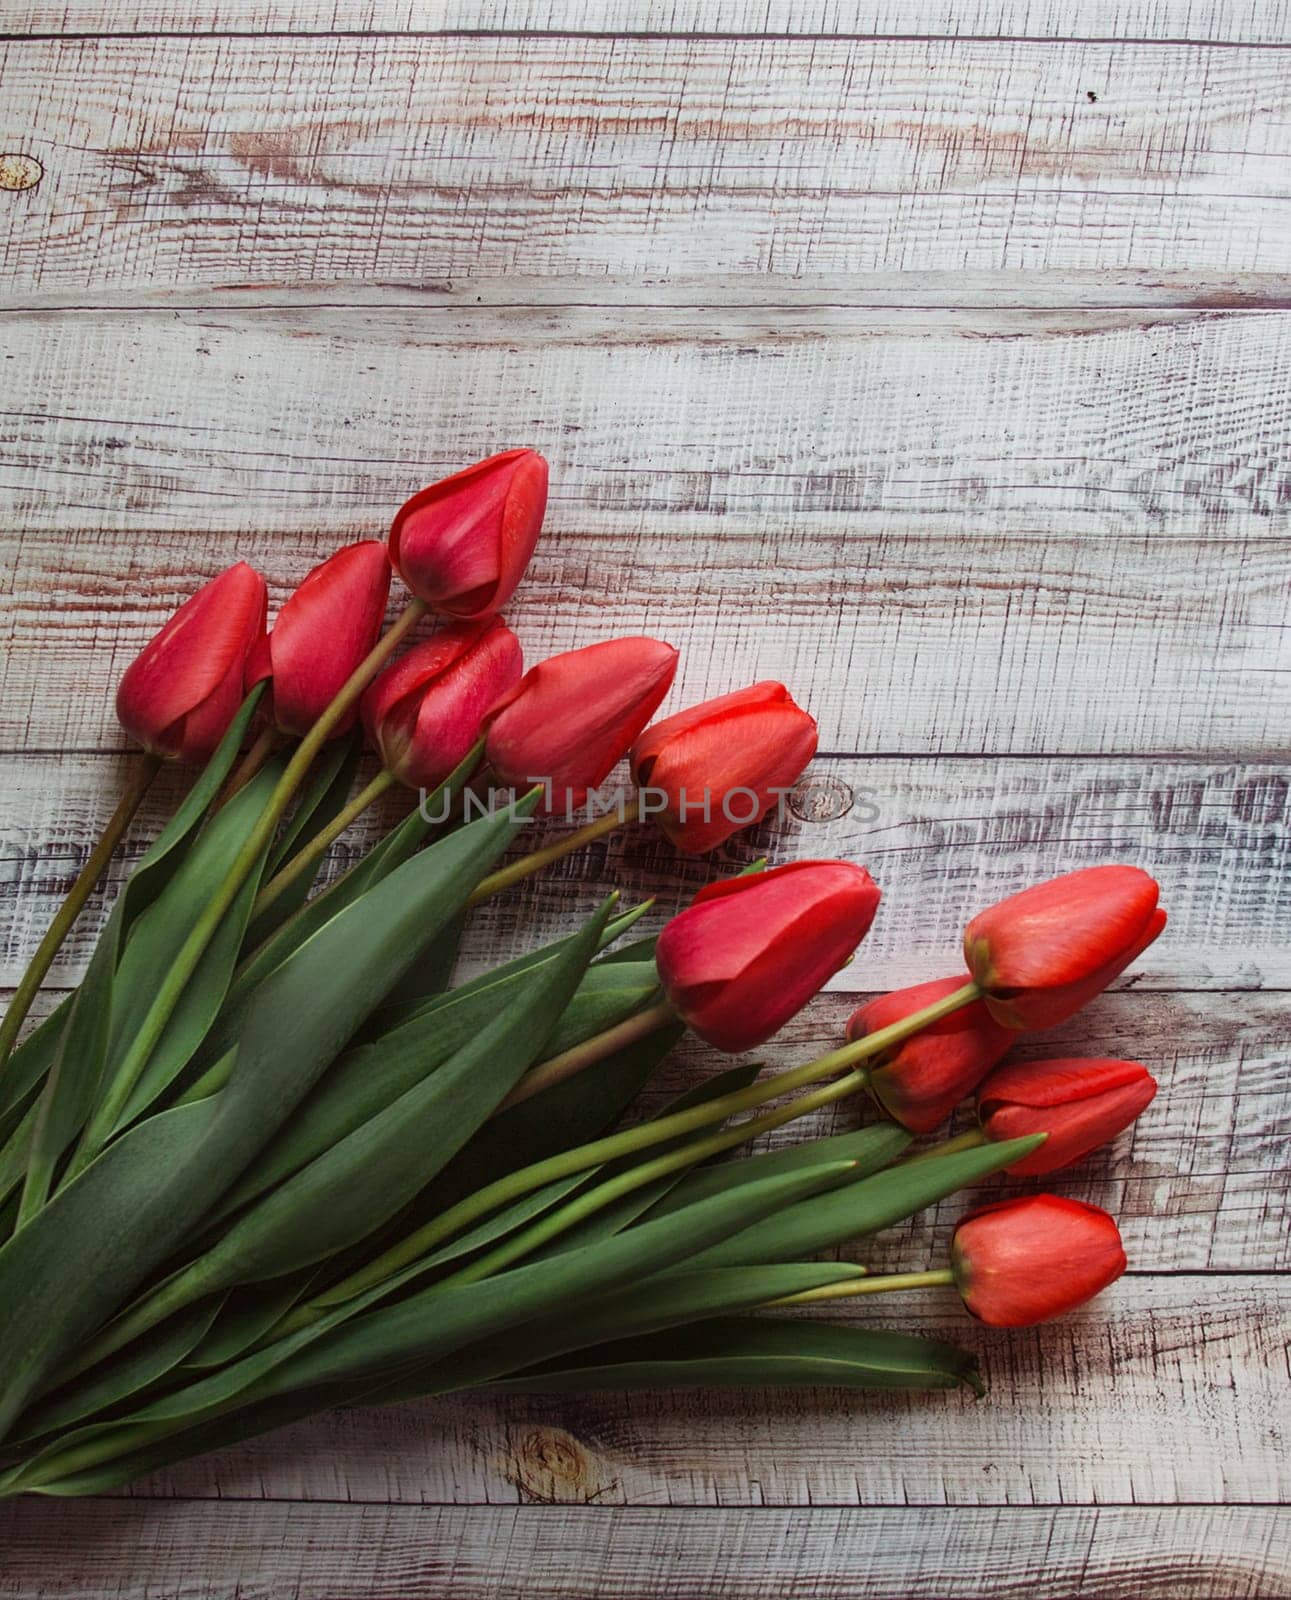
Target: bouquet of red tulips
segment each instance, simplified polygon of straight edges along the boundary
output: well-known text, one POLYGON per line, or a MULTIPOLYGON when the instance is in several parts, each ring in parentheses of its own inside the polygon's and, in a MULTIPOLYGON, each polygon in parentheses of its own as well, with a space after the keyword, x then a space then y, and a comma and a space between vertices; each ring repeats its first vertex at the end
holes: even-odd
POLYGON ((973 1356, 945 1343, 782 1313, 780 1308, 920 1285, 950 1285, 982 1322, 1018 1326, 1058 1314, 1106 1287, 1126 1266, 1116 1225, 1103 1212, 1046 1194, 989 1205, 960 1222, 948 1266, 881 1277, 819 1253, 865 1237, 994 1172, 1041 1174, 1075 1161, 1135 1119, 1156 1087, 1135 1062, 1069 1059, 1000 1065, 1015 1036, 1067 1019, 1143 950, 1164 924, 1153 879, 1132 866, 1095 867, 1033 887, 980 913, 965 930, 964 972, 865 1004, 834 1051, 771 1077, 741 1063, 713 1075, 654 1117, 632 1120, 631 1102, 686 1028, 724 1053, 747 1052, 769 1038, 852 957, 876 914, 880 891, 860 865, 804 860, 711 883, 655 937, 636 926, 649 908, 601 904, 576 932, 454 987, 453 960, 471 907, 613 828, 652 819, 679 851, 701 855, 766 815, 812 759, 817 729, 780 683, 759 683, 652 723, 677 667, 672 647, 644 637, 599 642, 523 669, 520 643, 499 615, 530 561, 545 510, 547 465, 533 450, 510 450, 433 485, 400 509, 389 539, 344 548, 304 578, 266 633, 266 583, 239 563, 184 603, 123 676, 117 713, 145 753, 110 823, 32 962, 0 1028, 0 1493, 84 1494, 326 1407, 381 1403, 461 1388, 737 1384, 981 1390, 973 1356), (61 943, 162 762, 192 762, 201 772, 118 896, 78 989, 23 1038, 23 1021, 61 943), (419 799, 345 874, 319 880, 329 846, 382 792, 401 784, 419 799), (741 1157, 745 1143, 827 1104, 866 1095, 880 1113, 853 1131, 741 1157), (587 809, 587 819, 539 850, 503 858, 533 816, 587 809), (976 1091, 980 1125, 970 1134, 911 1149, 976 1091), (596 789, 627 754, 636 788, 629 802, 598 810, 596 789), (392 568, 412 597, 383 633, 392 568), (365 743, 380 768, 355 787, 365 743), (429 611, 445 620, 418 643, 413 632, 429 611))

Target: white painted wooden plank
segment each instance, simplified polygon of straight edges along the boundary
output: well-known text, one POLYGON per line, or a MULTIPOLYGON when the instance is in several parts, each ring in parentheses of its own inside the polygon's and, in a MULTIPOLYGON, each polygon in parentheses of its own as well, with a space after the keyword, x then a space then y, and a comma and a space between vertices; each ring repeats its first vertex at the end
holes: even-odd
POLYGON ((280 588, 343 539, 382 533, 389 512, 414 486, 503 442, 533 441, 554 463, 548 531, 512 614, 533 659, 611 630, 660 632, 691 648, 682 686, 690 698, 772 674, 803 690, 833 750, 1275 750, 1283 747, 1289 640, 1282 534, 1291 502, 1291 317, 1262 313, 912 311, 835 309, 714 311, 711 335, 696 335, 696 313, 540 308, 459 313, 454 309, 185 310, 169 316, 26 314, 6 324, 5 527, 15 531, 0 737, 6 745, 97 747, 115 739, 107 711, 116 677, 145 637, 197 580, 240 555, 262 564, 280 588))
MULTIPOLYGON (((678 907, 701 884, 769 851, 775 859, 840 856, 867 863, 886 893, 884 905, 846 982, 852 988, 892 987, 952 969, 963 926, 975 911, 1039 878, 1112 859, 1139 863, 1159 877, 1171 918, 1169 931, 1136 963, 1137 985, 1149 988, 1291 988, 1285 932, 1291 865, 1286 846, 1287 775, 1278 765, 957 758, 943 760, 818 760, 783 829, 767 823, 704 859, 684 861, 645 824, 569 859, 480 911, 475 923, 487 961, 504 960, 541 937, 559 937, 609 887, 656 897, 660 918, 678 907), (825 820, 801 822, 791 814, 795 806, 825 820)), ((0 978, 12 983, 115 797, 111 758, 49 756, 10 763, 0 793, 0 836, 13 915, 5 931, 0 978)), ((108 875, 110 895, 179 790, 164 785, 108 875)), ((73 936, 55 979, 77 975, 88 953, 85 936, 73 936)), ((359 829, 338 844, 334 864, 344 868, 373 836, 359 829)), ((555 823, 526 829, 524 849, 556 835, 555 823)), ((102 901, 82 922, 92 934, 102 901)))
MULTIPOLYGON (((4 311, 241 311, 378 308, 445 312, 476 321, 483 307, 510 311, 552 308, 578 312, 623 307, 674 322, 678 311, 691 313, 708 338, 732 312, 771 308, 799 327, 803 311, 834 315, 886 309, 900 311, 954 310, 1063 311, 1149 309, 1171 311, 1286 310, 1291 307, 1291 273, 1126 269, 1120 270, 889 271, 860 274, 707 273, 654 276, 485 276, 406 282, 316 281, 50 290, 16 288, 5 298, 4 311)), ((1029 326, 1015 318, 1012 327, 1029 326)))
MULTIPOLYGON (((683 660, 671 704, 678 707, 763 678, 781 678, 817 718, 825 751, 923 754, 983 752, 1122 754, 1179 750, 1277 756, 1284 750, 1291 653, 1284 547, 1275 539, 1113 535, 1098 543, 1064 535, 938 538, 896 518, 896 528, 850 536, 837 517, 740 517, 745 533, 720 515, 629 510, 583 516, 557 506, 529 577, 507 613, 530 662, 610 635, 647 633, 678 645, 683 660)), ((267 512, 260 532, 232 534, 177 529, 136 538, 100 528, 9 539, 8 602, 0 676, 0 745, 7 749, 119 750, 125 741, 111 711, 116 685, 129 661, 179 601, 232 559, 247 558, 272 577, 277 597, 341 541, 385 531, 375 516, 329 536, 283 534, 267 512)))
POLYGON ((1127 268, 1285 271, 1291 232, 1289 130, 1278 110, 1291 92, 1291 54, 1281 50, 1069 41, 382 36, 339 47, 336 38, 195 37, 9 41, 0 52, 0 75, 12 86, 5 145, 43 164, 42 182, 4 201, 11 220, 0 248, 0 269, 9 285, 60 288, 515 273, 812 272, 894 269, 1127 268))
POLYGON ((1279 1421, 1285 1384, 1284 1343, 1291 1290, 1284 1279, 1176 1276, 1123 1279, 1080 1314, 1036 1330, 989 1331, 973 1323, 946 1292, 874 1299, 853 1321, 960 1340, 979 1352, 992 1388, 987 1398, 758 1390, 447 1397, 398 1407, 332 1413, 142 1479, 132 1492, 139 1498, 301 1499, 355 1502, 507 1504, 523 1499, 615 1506, 1029 1505, 1233 1501, 1277 1504, 1289 1487, 1279 1421))
POLYGON ((476 0, 448 5, 445 0, 224 0, 203 7, 186 0, 136 0, 127 13, 107 0, 13 0, 6 8, 6 31, 21 33, 268 32, 551 32, 606 34, 710 34, 754 38, 781 35, 835 37, 946 35, 961 38, 1005 36, 1286 43, 1291 37, 1291 17, 1283 0, 1116 0, 1071 0, 974 0, 961 4, 943 0, 743 0, 476 0))
POLYGON ((710 531, 716 518, 744 538, 768 520, 859 534, 901 524, 931 531, 1215 534, 1280 532, 1285 526, 1291 317, 1279 312, 1121 309, 1035 311, 867 308, 828 304, 724 307, 719 298, 676 306, 470 306, 470 291, 398 305, 178 309, 159 315, 22 313, 5 319, 4 493, 23 528, 111 525, 158 531, 197 522, 213 531, 293 531, 370 526, 428 473, 449 469, 495 440, 526 437, 553 458, 553 523, 641 533, 644 518, 689 518, 680 531, 710 531))
POLYGON ((17 1503, 0 1510, 7 1550, 0 1594, 22 1600, 148 1600, 162 1592, 202 1600, 254 1595, 259 1600, 584 1600, 594 1596, 665 1600, 704 1595, 730 1600, 782 1600, 788 1593, 851 1600, 999 1600, 1019 1594, 1041 1600, 1277 1600, 1291 1579, 1284 1519, 1271 1508, 1097 1508, 1092 1511, 923 1508, 702 1511, 635 1510, 611 1515, 595 1507, 444 1508, 341 1505, 130 1505, 112 1501, 17 1503))

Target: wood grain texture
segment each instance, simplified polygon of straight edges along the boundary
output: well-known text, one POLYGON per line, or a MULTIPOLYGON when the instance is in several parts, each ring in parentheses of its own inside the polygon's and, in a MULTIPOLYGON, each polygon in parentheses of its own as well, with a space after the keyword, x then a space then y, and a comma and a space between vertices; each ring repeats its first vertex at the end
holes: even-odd
POLYGON ((382 532, 391 509, 418 484, 503 442, 534 442, 554 464, 548 531, 512 615, 532 660, 603 631, 651 632, 698 645, 683 677, 690 698, 772 674, 808 695, 828 750, 1281 751, 1291 643, 1283 538, 1291 505, 1291 317, 1263 312, 912 310, 840 307, 712 309, 701 334, 695 308, 469 307, 453 295, 425 306, 174 310, 163 315, 30 313, 7 320, 1 480, 12 544, 0 742, 95 748, 117 740, 105 714, 116 678, 149 633, 199 580, 240 555, 264 566, 282 589, 342 540, 382 532))
POLYGON ((1051 268, 1285 271, 1291 234, 1291 132, 1278 110, 1291 92, 1291 52, 1129 43, 932 40, 389 36, 354 40, 208 36, 11 40, 0 49, 0 77, 21 87, 8 106, 5 143, 43 163, 41 184, 4 200, 11 221, 0 247, 0 274, 13 286, 60 288, 377 277, 404 280, 474 275, 1051 268))
MULTIPOLYGON (((265 566, 277 597, 341 541, 376 534, 413 487, 507 442, 535 443, 554 463, 549 530, 512 616, 531 660, 611 632, 656 632, 684 650, 673 706, 760 676, 782 675, 821 719, 823 751, 784 826, 740 838, 707 863, 681 863, 645 830, 601 846, 478 915, 462 971, 567 929, 603 885, 660 894, 659 921, 704 881, 755 856, 847 855, 871 865, 886 901, 855 966, 763 1053, 780 1065, 828 1047, 863 992, 951 971, 964 918, 1033 878, 1103 859, 1137 860, 1162 878, 1171 926, 1115 991, 1018 1054, 1120 1054, 1145 1061, 1162 1090, 1132 1133, 1047 1185, 1119 1216, 1132 1271, 1085 1313, 1008 1336, 973 1325, 949 1296, 865 1305, 866 1319, 943 1333, 980 1348, 994 1388, 983 1404, 822 1394, 482 1396, 327 1417, 146 1480, 125 1500, 0 1506, 0 1596, 300 1600, 582 1595, 1184 1600, 1291 1593, 1285 1441, 1288 1137, 1287 542, 1291 497, 1291 51, 1287 0, 870 0, 431 0, 138 0, 15 0, 0 41, 0 148, 42 164, 37 186, 0 192, 0 493, 6 571, 0 581, 0 981, 12 982, 109 806, 122 743, 109 703, 123 665, 197 581, 240 555, 265 566)), ((939 1262, 964 1196, 849 1252, 880 1268, 939 1262)), ((646 1111, 712 1069, 711 1052, 683 1046, 642 1101, 646 1111)), ((104 908, 100 897, 56 976, 73 980, 104 908)), ((820 1132, 868 1114, 849 1104, 811 1124, 820 1132)))
POLYGON ((1272 1508, 1098 1508, 1080 1511, 920 1508, 681 1512, 640 1507, 610 1515, 596 1508, 464 1508, 337 1505, 289 1506, 24 1502, 0 1510, 6 1555, 0 1594, 15 1600, 151 1600, 161 1592, 190 1600, 301 1600, 441 1600, 449 1594, 462 1600, 583 1600, 594 1594, 661 1600, 720 1594, 726 1600, 781 1600, 787 1592, 839 1600, 1029 1600, 1279 1600, 1291 1578, 1285 1526, 1272 1508))
POLYGON ((130 1491, 140 1498, 274 1499, 404 1503, 547 1503, 745 1507, 788 1505, 1043 1505, 1172 1502, 1279 1502, 1289 1487, 1280 1416, 1290 1291, 1280 1279, 1176 1276, 1123 1279, 1084 1311, 1044 1328, 998 1332, 972 1324, 949 1291, 915 1293, 835 1315, 862 1325, 917 1330, 963 1342, 979 1352, 991 1389, 985 1401, 942 1395, 902 1397, 821 1391, 673 1391, 571 1395, 453 1396, 398 1407, 335 1412, 152 1475, 130 1491))
MULTIPOLYGON (((637 825, 580 853, 485 907, 474 918, 479 959, 500 962, 540 938, 561 936, 609 887, 656 898, 659 918, 679 908, 699 886, 769 852, 778 860, 840 856, 866 862, 885 891, 885 904, 846 982, 852 987, 890 987, 954 969, 964 924, 980 908, 1042 877, 1113 859, 1141 864, 1158 876, 1171 917, 1169 932, 1135 963, 1136 985, 1151 988, 1291 988, 1284 931, 1291 890, 1291 858, 1286 849, 1288 775, 1276 765, 957 758, 817 761, 803 787, 790 796, 783 829, 770 822, 738 836, 711 857, 683 861, 648 825, 637 825)), ((85 854, 110 802, 113 762, 107 758, 34 756, 10 763, 0 793, 0 830, 12 916, 5 935, 0 975, 10 983, 85 854)), ((159 787, 108 878, 110 895, 157 826, 158 814, 179 790, 179 779, 159 787)), ((58 982, 80 973, 102 906, 100 897, 55 972, 58 982)), ((334 868, 343 869, 374 835, 360 825, 335 848, 334 868)), ((561 822, 526 829, 521 849, 557 835, 561 822)))
POLYGON ((705 34, 746 38, 915 36, 1081 38, 1257 43, 1285 43, 1291 40, 1291 14, 1282 0, 1119 0, 1113 7, 1104 0, 971 0, 963 5, 946 0, 690 0, 476 0, 448 5, 444 0, 224 0, 203 7, 186 0, 139 0, 125 11, 106 0, 12 0, 5 10, 6 30, 16 34, 97 34, 259 32, 354 34, 374 32, 467 34, 477 32, 631 35, 705 34))

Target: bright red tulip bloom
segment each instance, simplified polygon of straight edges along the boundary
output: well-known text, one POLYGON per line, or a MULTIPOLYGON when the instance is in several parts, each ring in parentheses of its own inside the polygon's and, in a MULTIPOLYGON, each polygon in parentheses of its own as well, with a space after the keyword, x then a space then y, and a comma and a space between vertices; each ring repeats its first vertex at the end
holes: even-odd
MULTIPOLYGON (((872 1059, 870 1066, 870 1088, 889 1116, 913 1133, 926 1134, 934 1129, 969 1095, 1015 1041, 1014 1033, 995 1022, 982 1000, 966 1005, 872 1059)), ((891 1025, 963 987, 969 980, 964 976, 937 980, 885 994, 859 1007, 847 1024, 847 1040, 857 1040, 891 1025)))
POLYGON ((1135 1120, 1156 1095, 1157 1083, 1142 1064, 1125 1060, 1064 1058, 1003 1065, 982 1082, 976 1098, 980 1123, 993 1143, 1046 1132, 1045 1144, 1007 1169, 1013 1177, 1045 1173, 1070 1165, 1120 1133, 1135 1120))
POLYGON ((1047 1028, 1068 1018, 1100 992, 1162 932, 1167 916, 1158 906, 1159 885, 1137 867, 1115 865, 1083 869, 1040 883, 985 910, 968 923, 964 940, 965 960, 974 979, 986 992, 986 1002, 996 1020, 1011 1028, 1047 1028))
POLYGON ((660 808, 647 802, 642 815, 655 815, 666 837, 685 854, 701 854, 712 850, 741 829, 761 820, 806 767, 818 746, 815 720, 794 703, 783 683, 768 681, 705 702, 651 726, 632 748, 631 761, 637 783, 660 796, 660 808))
MULTIPOLYGON (((283 605, 268 636, 260 641, 247 662, 246 688, 266 678, 271 680, 265 704, 266 715, 282 732, 299 737, 307 733, 376 643, 386 611, 391 575, 386 549, 380 541, 364 541, 343 548, 311 571, 283 605)), ((331 737, 341 736, 353 726, 356 714, 353 710, 332 732, 331 737)))
POLYGON ((641 731, 669 689, 676 671, 678 651, 661 641, 641 636, 609 640, 549 658, 531 669, 488 718, 486 756, 500 781, 520 788, 546 780, 550 786, 550 805, 554 810, 582 805, 590 789, 602 782, 641 731))
POLYGON ((204 586, 177 610, 127 669, 118 687, 116 713, 127 733, 152 754, 168 759, 204 762, 213 754, 244 698, 245 661, 264 631, 268 592, 263 578, 247 564, 240 561, 204 586))
POLYGON ((1103 1210, 1046 1193, 987 1205, 963 1218, 952 1238, 951 1263, 957 1289, 969 1311, 986 1324, 1003 1327, 1029 1326, 1065 1314, 1102 1291, 1125 1272, 1127 1262, 1116 1222, 1103 1210))
POLYGON ((486 459, 428 487, 409 499, 396 514, 389 538, 390 561, 413 593, 435 610, 454 618, 474 618, 501 610, 517 587, 533 554, 545 512, 548 484, 547 461, 533 449, 513 449, 486 459))
POLYGON ((376 678, 360 701, 366 731, 385 768, 408 787, 434 789, 457 767, 477 740, 487 711, 520 679, 523 658, 519 641, 499 617, 450 625, 397 660, 376 678))
POLYGON ((702 1038, 721 1051, 733 1053, 752 1048, 768 1039, 815 995, 828 978, 844 966, 869 929, 880 900, 880 891, 866 870, 843 861, 805 861, 712 884, 700 890, 691 905, 668 922, 657 943, 656 960, 662 986, 678 1015, 702 1038))

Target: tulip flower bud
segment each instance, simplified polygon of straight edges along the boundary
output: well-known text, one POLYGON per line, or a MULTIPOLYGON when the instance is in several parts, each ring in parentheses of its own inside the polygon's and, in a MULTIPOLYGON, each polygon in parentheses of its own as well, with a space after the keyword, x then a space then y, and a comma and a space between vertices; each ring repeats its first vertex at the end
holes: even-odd
POLYGON ((202 587, 176 611, 127 669, 118 688, 116 713, 127 733, 152 754, 169 759, 204 762, 213 754, 244 698, 244 673, 247 657, 264 631, 268 593, 263 578, 246 563, 239 562, 202 587))
POLYGON ((816 721, 795 704, 784 685, 770 680, 711 700, 663 720, 647 730, 632 749, 631 760, 637 783, 663 796, 662 810, 650 810, 671 842, 686 854, 704 854, 767 814, 778 796, 795 782, 817 750, 816 721))
POLYGON ((1015 1177, 1045 1173, 1070 1165, 1120 1133, 1136 1119, 1154 1097, 1158 1085, 1142 1064, 1123 1060, 1066 1058, 1004 1065, 989 1075, 978 1090, 977 1107, 982 1127, 993 1143, 1043 1132, 1049 1135, 1042 1146, 1006 1170, 1015 1177))
POLYGON ((367 733, 385 768, 408 787, 434 789, 454 770, 477 740, 484 717, 497 700, 521 678, 522 654, 517 638, 499 617, 451 625, 409 651, 379 675, 361 699, 361 712, 367 733))
MULTIPOLYGON (((1015 1034, 995 1022, 982 1001, 971 1002, 871 1060, 870 1089, 889 1116, 913 1133, 926 1134, 942 1122, 996 1064, 1014 1042, 1015 1034)), ((859 1007, 847 1024, 847 1039, 852 1042, 889 1026, 960 989, 968 981, 966 977, 950 977, 887 993, 859 1007)))
POLYGON ((721 1051, 732 1053, 755 1047, 776 1033, 848 960, 869 929, 881 896, 867 870, 842 861, 805 861, 712 884, 700 890, 689 907, 671 919, 658 939, 656 958, 661 983, 676 1012, 702 1038, 721 1051))
POLYGON ((968 1310, 986 1324, 1003 1327, 1029 1326, 1064 1314, 1097 1295, 1125 1271, 1127 1261, 1115 1220, 1098 1208, 1047 1194, 989 1204, 969 1214, 958 1224, 952 1240, 951 1264, 956 1286, 968 1310))
POLYGON ((588 792, 607 776, 664 698, 675 674, 679 653, 670 645, 651 638, 631 637, 606 641, 552 657, 533 667, 488 718, 486 758, 502 783, 520 787, 544 781, 549 783, 551 809, 583 805, 588 792))
POLYGON ((428 487, 409 499, 395 516, 389 539, 390 560, 412 592, 436 611, 454 618, 475 618, 501 610, 515 590, 533 554, 546 507, 549 468, 544 458, 533 449, 513 449, 486 459, 428 487))
POLYGON ((1066 1019, 1096 995, 1157 938, 1165 925, 1166 913, 1157 906, 1159 887, 1145 872, 1132 866, 1112 865, 1081 869, 1034 886, 981 912, 967 926, 964 941, 965 960, 974 979, 986 993, 986 1003, 997 1021, 1010 1028, 1047 1028, 1066 1019))
MULTIPOLYGON (((284 604, 268 636, 260 640, 247 662, 246 688, 266 678, 271 679, 265 710, 269 720, 283 732, 299 737, 307 733, 374 646, 384 618, 390 585, 390 566, 383 543, 366 540, 343 548, 311 571, 284 604)), ((331 738, 345 734, 356 721, 353 711, 334 728, 331 738)))

